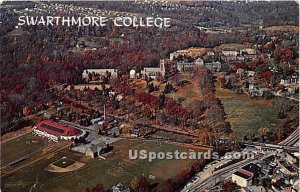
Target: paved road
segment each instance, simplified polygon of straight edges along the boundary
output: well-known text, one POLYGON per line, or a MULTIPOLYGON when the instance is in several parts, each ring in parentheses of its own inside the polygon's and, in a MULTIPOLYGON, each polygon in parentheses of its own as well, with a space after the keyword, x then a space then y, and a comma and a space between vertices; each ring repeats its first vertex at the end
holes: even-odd
POLYGON ((299 144, 299 128, 297 129, 293 132, 284 140, 277 144, 282 145, 295 146, 295 143, 297 147, 299 144))
POLYGON ((201 191, 214 186, 216 182, 223 180, 226 178, 230 177, 231 173, 250 163, 254 163, 258 162, 259 158, 261 160, 270 156, 273 153, 269 153, 263 156, 261 155, 256 155, 254 160, 252 159, 246 159, 242 161, 236 163, 232 165, 228 166, 213 173, 210 172, 211 169, 208 169, 199 177, 193 183, 189 183, 185 188, 180 191, 183 192, 190 192, 194 191, 199 190, 201 191))
POLYGON ((228 177, 231 173, 232 171, 241 167, 253 161, 251 158, 251 160, 247 159, 249 160, 244 160, 240 162, 224 168, 220 170, 210 174, 208 170, 204 172, 202 177, 202 174, 195 182, 191 184, 186 186, 181 192, 195 191, 196 189, 200 190, 205 188, 203 187, 210 187, 208 186, 210 182, 214 182, 218 177, 223 177, 221 178, 228 177))

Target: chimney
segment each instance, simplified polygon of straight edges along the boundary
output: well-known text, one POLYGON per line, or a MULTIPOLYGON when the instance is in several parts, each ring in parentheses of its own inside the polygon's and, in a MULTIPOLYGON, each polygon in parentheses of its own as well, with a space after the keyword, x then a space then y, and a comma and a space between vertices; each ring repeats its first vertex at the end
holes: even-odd
POLYGON ((106 105, 104 105, 104 121, 106 121, 106 105))

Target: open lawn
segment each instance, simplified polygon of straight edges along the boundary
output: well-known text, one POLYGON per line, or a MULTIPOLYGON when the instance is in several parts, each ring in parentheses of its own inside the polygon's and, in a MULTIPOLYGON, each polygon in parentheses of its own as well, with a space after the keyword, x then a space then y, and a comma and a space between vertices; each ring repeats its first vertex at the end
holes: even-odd
POLYGON ((188 148, 173 144, 159 143, 152 141, 128 140, 123 139, 113 144, 114 148, 113 153, 108 156, 105 160, 101 159, 90 159, 84 158, 80 155, 66 150, 59 153, 48 159, 42 160, 32 165, 19 170, 15 173, 2 179, 2 191, 29 191, 37 180, 37 184, 33 191, 84 191, 85 188, 94 186, 98 183, 102 183, 106 189, 117 183, 122 182, 128 186, 130 180, 135 176, 139 177, 143 175, 147 176, 152 175, 156 177, 153 182, 160 182, 176 174, 182 170, 189 167, 192 162, 191 160, 155 160, 151 162, 147 160, 129 160, 129 149, 144 149, 148 151, 164 152, 177 150, 182 151, 187 151, 188 148), (85 165, 81 168, 73 172, 63 173, 54 173, 45 171, 44 168, 54 161, 59 160, 62 156, 78 161, 84 161, 85 165))
POLYGON ((299 26, 286 25, 284 26, 274 26, 263 28, 263 30, 268 31, 291 31, 298 32, 299 30, 299 26))
POLYGON ((228 90, 217 87, 216 92, 217 97, 221 100, 224 106, 225 112, 227 116, 227 121, 231 124, 231 128, 234 134, 238 139, 242 139, 245 134, 253 134, 257 136, 260 133, 258 132, 259 128, 268 128, 272 132, 278 129, 282 126, 283 122, 282 120, 278 120, 275 116, 275 110, 272 101, 262 100, 256 100, 250 99, 247 95, 243 94, 237 94, 230 90, 228 90))
POLYGON ((6 142, 1 144, 1 166, 3 166, 7 165, 24 157, 27 157, 32 154, 42 149, 44 145, 44 140, 38 137, 32 136, 31 134, 27 134, 16 139, 12 140, 6 142))
MULTIPOLYGON (((179 81, 185 81, 185 83, 181 86, 176 86, 176 80, 174 79, 167 81, 171 83, 176 92, 173 91, 173 92, 166 94, 166 97, 177 101, 185 107, 190 109, 195 108, 197 108, 200 103, 202 99, 202 97, 200 93, 199 84, 197 77, 189 73, 181 73, 176 75, 179 81)), ((160 91, 156 91, 151 93, 153 95, 158 97, 161 91, 163 91, 166 83, 161 83, 157 81, 153 81, 154 86, 158 86, 160 91)), ((138 87, 137 92, 146 92, 145 88, 147 83, 143 80, 136 84, 138 87)))
POLYGON ((177 92, 173 92, 169 94, 166 95, 167 97, 175 99, 181 101, 181 104, 186 107, 189 108, 197 108, 197 106, 202 99, 202 97, 200 93, 199 84, 196 77, 193 77, 191 74, 187 73, 181 73, 183 74, 178 74, 178 79, 182 81, 187 81, 181 86, 175 86, 176 84, 176 80, 173 80, 169 82, 177 89, 177 92))

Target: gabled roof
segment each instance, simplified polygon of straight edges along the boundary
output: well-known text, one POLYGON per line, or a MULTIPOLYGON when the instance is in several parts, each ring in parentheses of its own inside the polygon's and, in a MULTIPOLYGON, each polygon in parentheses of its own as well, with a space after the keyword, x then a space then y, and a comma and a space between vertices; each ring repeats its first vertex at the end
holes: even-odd
POLYGON ((74 136, 78 135, 82 133, 82 131, 76 128, 64 124, 49 120, 44 120, 40 122, 36 125, 36 126, 38 130, 44 131, 50 134, 57 136, 74 136))
POLYGON ((101 142, 96 144, 91 144, 90 146, 85 149, 88 150, 89 150, 93 152, 93 153, 101 151, 103 149, 107 148, 107 144, 105 142, 101 142))
POLYGON ((249 179, 250 179, 254 176, 250 174, 249 175, 246 171, 242 171, 240 170, 233 173, 233 174, 248 180, 249 179))

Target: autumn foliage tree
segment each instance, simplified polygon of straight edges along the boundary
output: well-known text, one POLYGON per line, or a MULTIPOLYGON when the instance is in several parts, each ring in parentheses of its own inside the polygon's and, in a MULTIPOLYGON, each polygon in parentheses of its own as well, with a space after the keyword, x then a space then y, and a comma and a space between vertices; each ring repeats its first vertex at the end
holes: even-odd
POLYGON ((139 189, 139 181, 137 177, 134 177, 130 182, 131 189, 135 192, 137 192, 139 189))
POLYGON ((151 95, 152 94, 141 92, 143 93, 138 93, 137 92, 136 97, 138 101, 150 106, 152 108, 157 108, 158 98, 158 97, 151 95))
POLYGON ((31 110, 29 106, 25 106, 24 108, 23 106, 23 114, 25 117, 30 115, 31 114, 31 110))
POLYGON ((86 188, 85 191, 86 192, 104 192, 105 191, 103 185, 102 184, 98 184, 95 186, 90 188, 86 188))
POLYGON ((223 191, 226 192, 230 192, 238 190, 240 188, 237 184, 232 182, 233 181, 225 181, 223 185, 223 191))
POLYGON ((161 183, 156 187, 155 192, 168 192, 179 191, 194 175, 194 174, 200 170, 201 166, 202 165, 204 164, 206 160, 200 160, 200 161, 193 164, 188 168, 183 170, 174 176, 161 183))
POLYGON ((292 60, 293 58, 294 60, 294 51, 290 48, 284 48, 276 47, 274 54, 275 55, 275 59, 280 62, 282 63, 284 62, 288 62, 292 60))
POLYGON ((149 185, 148 181, 146 177, 141 177, 139 181, 139 192, 145 192, 149 191, 149 185))

